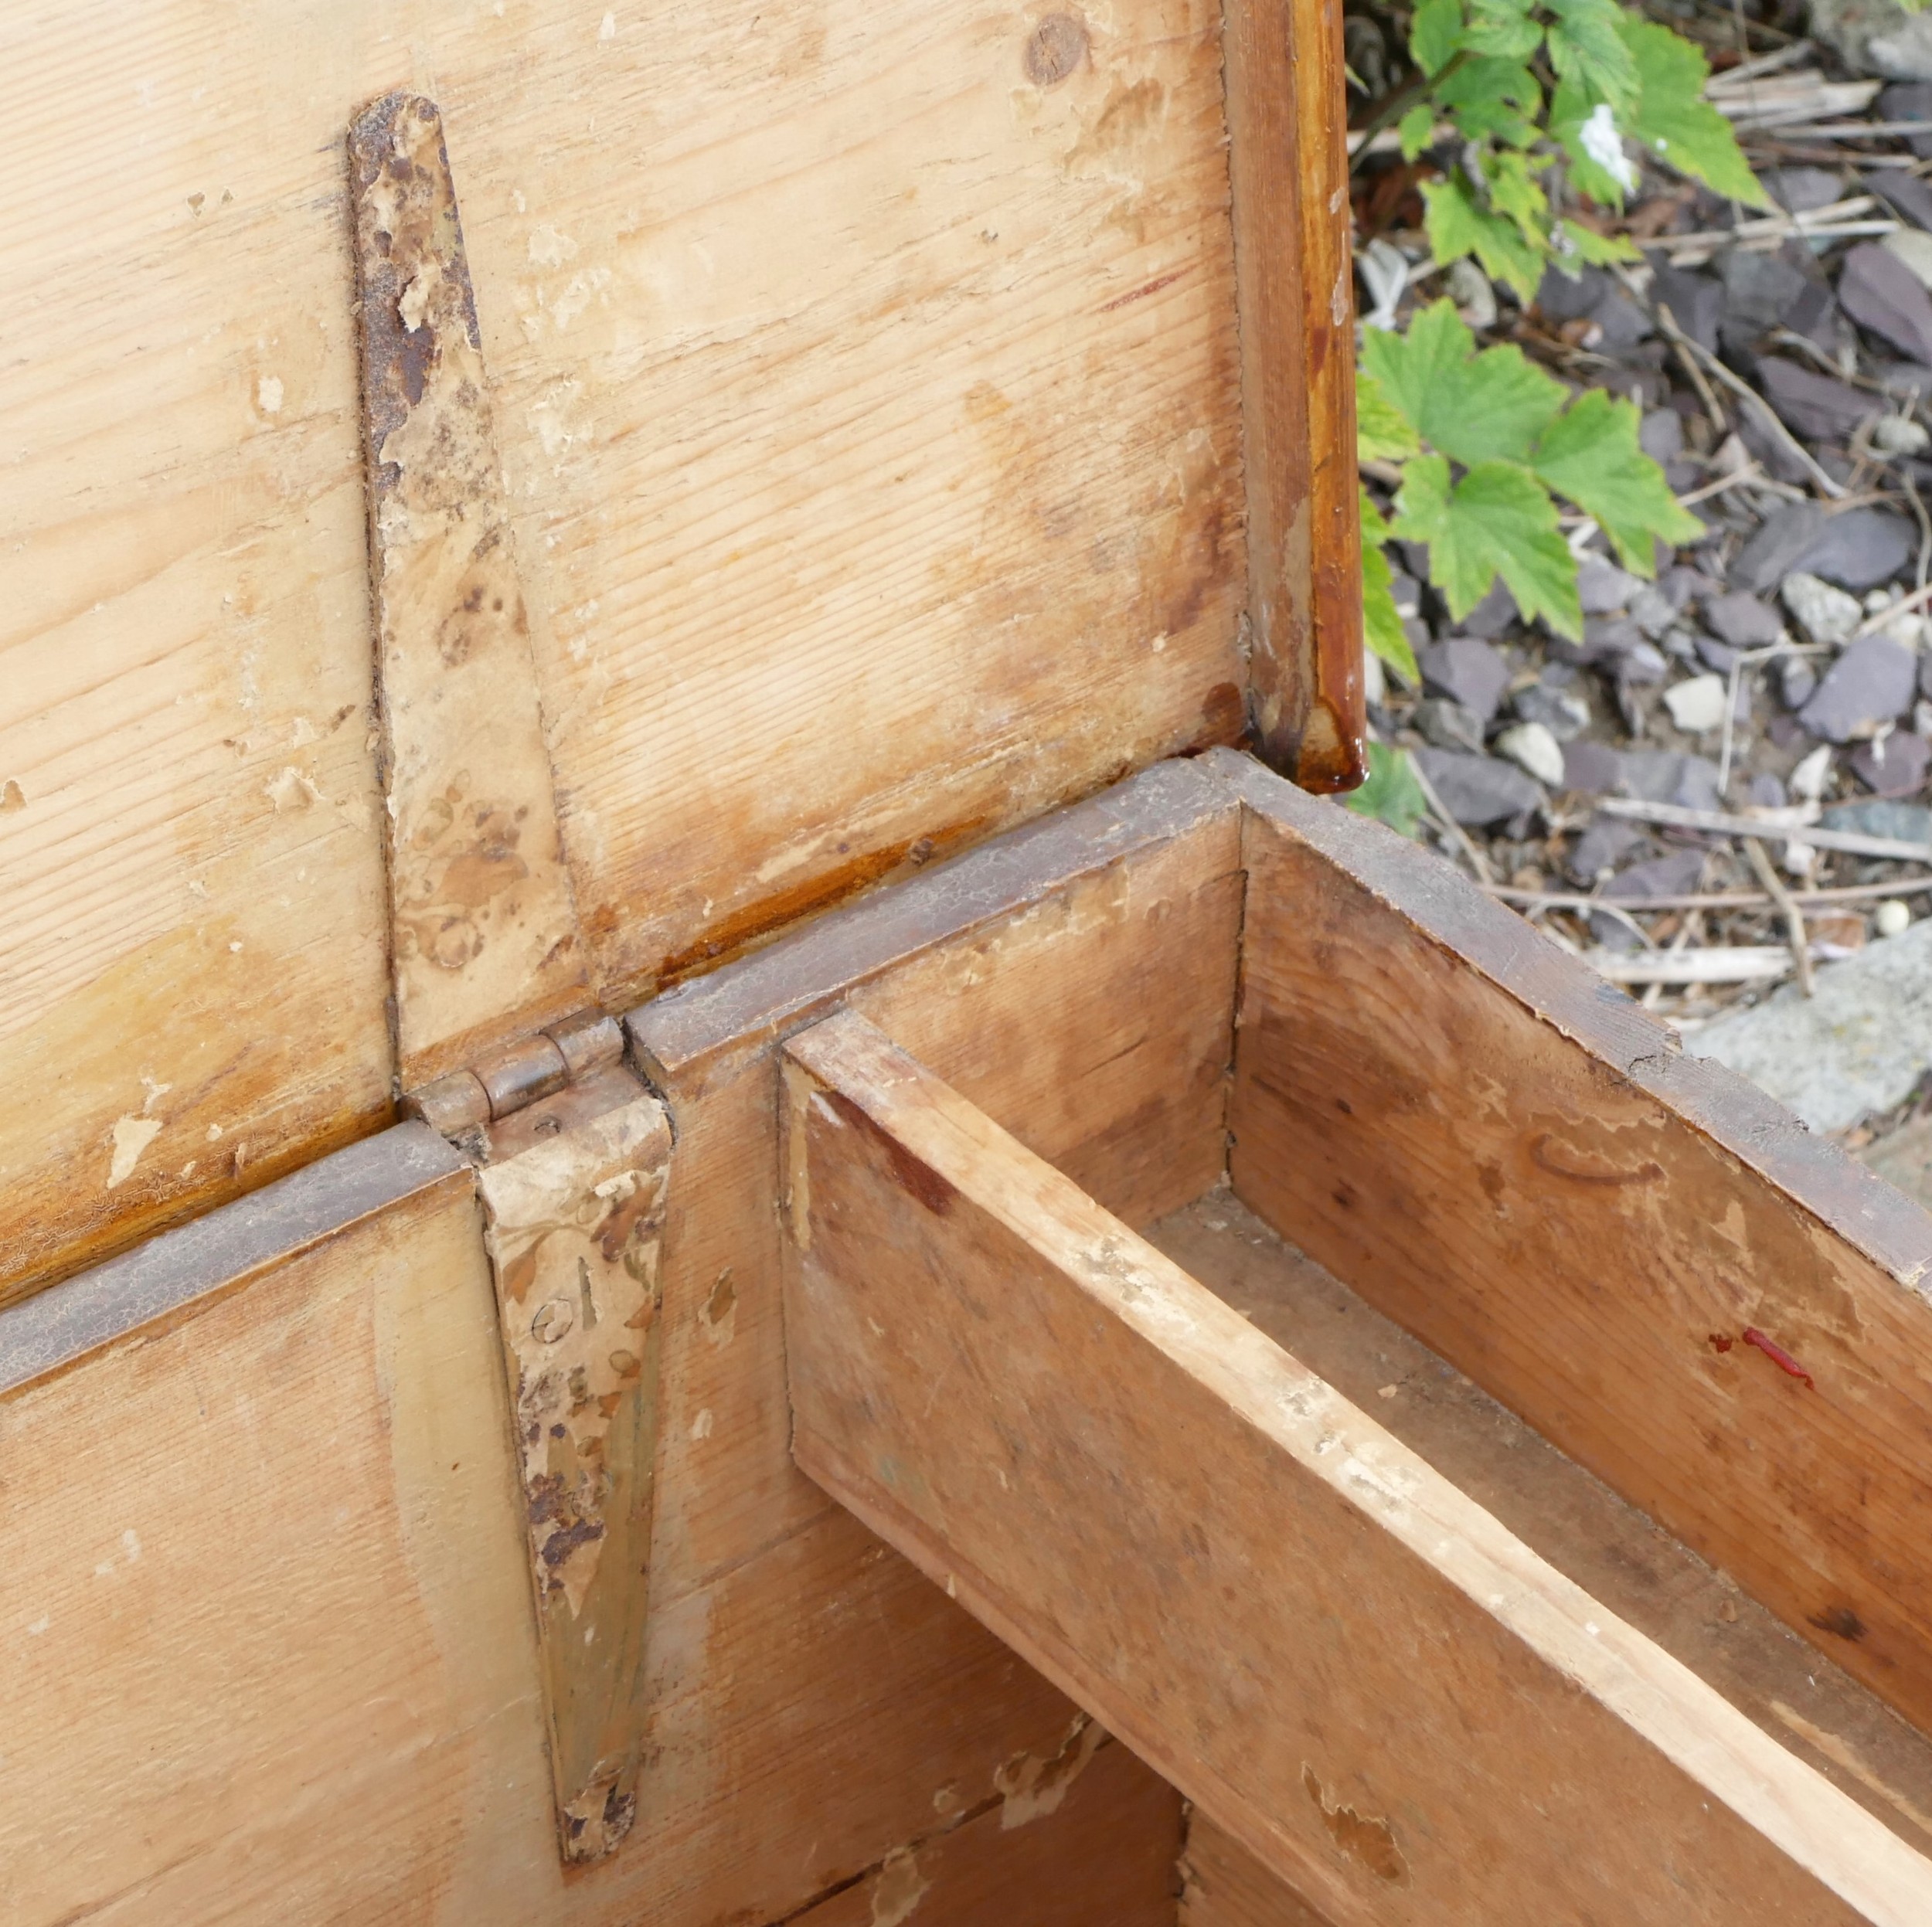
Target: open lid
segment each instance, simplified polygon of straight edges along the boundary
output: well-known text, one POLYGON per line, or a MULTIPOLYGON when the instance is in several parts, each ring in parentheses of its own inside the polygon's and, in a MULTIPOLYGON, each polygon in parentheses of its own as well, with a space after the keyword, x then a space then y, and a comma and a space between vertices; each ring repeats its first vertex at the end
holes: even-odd
POLYGON ((0 714, 0 859, 10 905, 0 977, 0 1228, 18 1288, 313 1155, 390 1116, 396 1083, 345 129, 362 103, 399 84, 435 97, 458 195, 563 849, 595 1000, 615 1008, 863 885, 905 872, 1163 755, 1257 731, 1276 761, 1332 786, 1359 755, 1349 294, 1338 4, 1222 12, 1200 0, 1031 8, 929 0, 722 0, 603 15, 551 1, 383 13, 175 3, 147 28, 87 42, 54 14, 14 34, 15 142, 29 175, 58 150, 63 182, 9 230, 8 700, 0 714))

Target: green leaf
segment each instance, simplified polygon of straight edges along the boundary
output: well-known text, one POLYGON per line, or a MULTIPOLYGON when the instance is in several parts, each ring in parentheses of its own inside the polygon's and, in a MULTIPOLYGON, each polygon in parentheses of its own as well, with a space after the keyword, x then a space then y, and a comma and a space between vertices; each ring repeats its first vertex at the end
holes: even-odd
POLYGON ((1772 205, 1754 177, 1727 120, 1701 98, 1709 70, 1703 55, 1692 43, 1668 29, 1632 15, 1625 20, 1621 30, 1638 76, 1638 101, 1627 130, 1646 148, 1679 172, 1703 182, 1721 195, 1762 208, 1772 205))
POLYGON ((1518 463, 1495 459, 1475 464, 1451 490, 1448 462, 1441 456, 1424 456, 1411 462, 1406 469, 1393 532, 1396 537, 1429 544, 1431 581, 1446 598, 1453 618, 1460 620, 1481 600, 1500 573, 1526 620, 1542 616, 1562 635, 1580 639, 1581 614, 1577 587, 1577 561, 1558 532, 1555 505, 1538 478, 1518 463))
POLYGON ((1573 79, 1560 80, 1552 100, 1549 118, 1549 131, 1562 147, 1569 162, 1571 182, 1592 200, 1604 206, 1621 207, 1626 190, 1625 180, 1607 169, 1591 151, 1583 137, 1585 127, 1600 104, 1592 98, 1588 89, 1573 79))
POLYGON ((1662 470, 1638 444, 1641 412, 1628 401, 1614 400, 1601 389, 1587 389, 1545 433, 1532 459, 1535 471, 1545 483, 1594 518, 1609 535, 1626 568, 1647 577, 1655 574, 1653 536, 1675 542, 1687 541, 1702 531, 1702 525, 1675 501, 1662 470))
POLYGON ((1433 92, 1437 105, 1453 117, 1460 131, 1468 138, 1492 138, 1518 147, 1529 147, 1538 138, 1535 120, 1542 106, 1542 90, 1529 69, 1519 61, 1471 57, 1446 76, 1433 92))
POLYGON ((1636 105, 1640 79, 1633 53, 1621 31, 1624 10, 1612 0, 1544 0, 1554 18, 1548 30, 1547 42, 1551 64, 1560 80, 1570 80, 1585 89, 1595 101, 1609 104, 1621 123, 1636 105))
POLYGON ((1366 488, 1359 487, 1359 513, 1362 541, 1365 547, 1371 545, 1379 546, 1390 539, 1391 528, 1366 488))
POLYGON ((1391 569, 1383 550, 1366 542, 1361 552, 1365 640, 1372 652, 1411 687, 1420 685, 1420 671, 1393 597, 1391 569))
POLYGON ((1529 160, 1519 153, 1498 153, 1490 157, 1489 199, 1493 209, 1515 220, 1528 242, 1539 247, 1546 244, 1546 232, 1543 218, 1548 212, 1548 202, 1543 190, 1532 173, 1529 160))
POLYGON ((1444 263, 1465 254, 1474 253, 1486 273, 1511 287, 1526 304, 1532 301, 1544 267, 1544 253, 1527 239, 1515 221, 1481 206, 1461 168, 1445 180, 1424 183, 1421 189, 1425 204, 1425 227, 1435 260, 1444 263))
POLYGON ((1559 223, 1561 244, 1553 258, 1556 265, 1576 277, 1565 256, 1580 264, 1604 266, 1641 260, 1641 250, 1624 236, 1604 236, 1577 223, 1565 219, 1559 223))
POLYGON ((1475 337, 1447 299, 1437 301, 1414 317, 1405 336, 1379 330, 1364 334, 1362 365, 1383 398, 1411 425, 1425 444, 1465 466, 1498 457, 1523 461, 1564 405, 1563 387, 1511 345, 1475 353, 1475 337))
POLYGON ((1460 0, 1420 0, 1413 15, 1410 38, 1410 51, 1423 75, 1434 77, 1461 46, 1463 25, 1460 0))
POLYGON ((1397 127, 1403 159, 1412 161, 1429 144, 1436 121, 1436 110, 1426 100, 1410 109, 1398 122, 1397 127))
POLYGON ((1527 61, 1536 53, 1543 39, 1543 27, 1533 16, 1533 0, 1470 0, 1468 24, 1463 36, 1464 45, 1474 54, 1519 62, 1527 61))
POLYGON ((1406 837, 1413 838, 1427 810, 1427 804, 1406 752, 1372 740, 1367 744, 1368 775, 1362 783, 1342 799, 1346 808, 1381 821, 1406 837))
MULTIPOLYGON (((1390 399, 1373 375, 1359 368, 1356 379, 1357 461, 1383 460, 1403 461, 1420 452, 1420 442, 1411 423, 1390 399)), ((1385 331, 1368 330, 1365 340, 1382 334, 1385 331)))

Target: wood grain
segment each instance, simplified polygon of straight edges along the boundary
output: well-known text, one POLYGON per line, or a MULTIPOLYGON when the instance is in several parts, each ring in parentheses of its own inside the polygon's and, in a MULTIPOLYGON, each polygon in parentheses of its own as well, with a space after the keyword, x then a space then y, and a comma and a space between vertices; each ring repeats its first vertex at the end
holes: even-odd
POLYGON ((896 1927, 916 1916, 920 1927, 981 1927, 1010 1918, 1036 1927, 1174 1927, 1174 1860, 1179 1845, 1180 1800, 1172 1790, 1117 1742, 1091 1747, 1083 1715, 1066 1750, 1070 1757, 1042 1787, 1022 1788, 1012 1776, 1005 1792, 967 1817, 897 1851, 859 1881, 798 1916, 800 1927, 896 1927))
POLYGON ((1077 59, 1028 69, 1044 9, 985 0, 678 0, 653 10, 515 0, 504 11, 417 0, 367 9, 187 0, 131 26, 121 7, 85 0, 12 18, 5 32, 22 178, 57 148, 63 182, 0 236, 12 351, 0 376, 10 598, 0 626, 0 882, 15 909, 0 941, 0 1083, 38 1095, 0 1123, 0 1293, 57 1275, 388 1121, 393 1080, 349 201, 342 134, 361 104, 396 87, 433 95, 444 111, 571 873, 607 1008, 889 874, 901 874, 1172 750, 1240 732, 1245 552, 1233 269, 1216 8, 1207 0, 1156 0, 1084 17, 1077 59))
POLYGON ((1189 1814, 1180 1867, 1182 1885, 1178 1927, 1332 1927, 1328 1919, 1304 1902, 1229 1834, 1196 1809, 1189 1814))
POLYGON ((1251 654, 1249 704, 1264 756, 1312 790, 1352 788, 1366 770, 1353 361, 1353 284, 1341 0, 1226 0, 1224 33, 1237 287, 1240 319, 1251 654))
POLYGON ((457 204, 438 109, 424 97, 396 90, 359 114, 349 134, 369 509, 370 567, 375 605, 397 1047, 403 1084, 424 1084, 585 1002, 587 966, 565 867, 499 452, 457 204))
POLYGON ((787 1332, 799 1463, 1053 1676, 1274 1868, 1345 1922, 1545 1922, 1554 1915, 1634 1921, 1920 1920, 1932 1902, 1932 1864, 1761 1732, 1696 1676, 1557 1572, 1418 1457, 853 1013, 803 1031, 787 1044, 787 1332))
POLYGON ((1624 996, 1400 838, 1246 771, 1252 802, 1245 845, 1250 875, 1232 1168, 1239 1194, 1274 1226, 1763 1602, 1917 1725, 1931 1725, 1932 1314, 1920 1283, 1932 1256, 1932 1220, 1726 1071, 1679 1053, 1668 1035, 1624 996))

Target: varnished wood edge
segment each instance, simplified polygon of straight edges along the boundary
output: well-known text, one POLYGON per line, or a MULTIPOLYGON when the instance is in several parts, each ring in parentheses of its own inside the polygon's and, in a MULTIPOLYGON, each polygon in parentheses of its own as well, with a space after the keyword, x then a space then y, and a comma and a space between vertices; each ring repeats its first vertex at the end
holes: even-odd
POLYGON ((1782 1106, 1722 1064, 1688 1055, 1662 1021, 1433 855, 1378 822, 1311 797, 1239 752, 1215 749, 1199 759, 1258 817, 1298 838, 1353 884, 1382 902, 1463 966, 1475 970, 1578 1047, 1646 1093, 1784 1193, 1794 1205, 1919 1294, 1932 1298, 1932 1217, 1830 1140, 1814 1135, 1782 1106))
POLYGON ((468 1168, 456 1152, 427 1126, 411 1122, 361 1140, 90 1270, 81 1273, 0 1314, 0 1396, 21 1389, 136 1331, 301 1252, 468 1168))
POLYGON ((800 1021, 901 960, 1015 911, 1124 857, 1188 834, 1236 806, 1236 798, 1199 758, 1158 763, 1107 791, 1011 831, 928 872, 824 915, 785 940, 670 991, 630 1013, 625 1023, 639 1066, 660 1090, 668 1090, 719 1048, 800 1021))
POLYGON ((1355 430, 1352 258, 1341 0, 1224 0, 1223 46, 1241 369, 1249 548, 1249 712, 1257 740, 1270 763, 1311 790, 1354 788, 1366 774, 1366 716, 1355 430))

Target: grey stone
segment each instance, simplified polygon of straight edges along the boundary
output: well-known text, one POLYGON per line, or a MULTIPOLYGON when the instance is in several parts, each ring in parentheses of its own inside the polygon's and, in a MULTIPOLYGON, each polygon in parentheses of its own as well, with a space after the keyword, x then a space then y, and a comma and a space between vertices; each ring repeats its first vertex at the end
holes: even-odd
MULTIPOLYGON (((1922 83, 1907 83, 1886 87, 1879 94, 1876 104, 1877 117, 1882 121, 1895 121, 1917 120, 1932 124, 1932 86, 1922 83)), ((1928 124, 1924 134, 1914 133, 1906 137, 1908 144, 1920 158, 1932 156, 1932 124, 1928 124)))
POLYGON ((1932 651, 1927 651, 1920 656, 1917 678, 1919 695, 1928 699, 1932 699, 1932 651))
POLYGON ((1495 749, 1539 781, 1553 787, 1562 786, 1566 766, 1563 749, 1556 736, 1541 722, 1527 721, 1515 723, 1500 732, 1495 739, 1495 749))
POLYGON ((1801 656, 1789 656, 1777 663, 1780 697, 1787 710, 1801 711, 1817 687, 1818 675, 1808 660, 1801 656))
POLYGON ((1578 569, 1578 593, 1585 616, 1604 615, 1627 608, 1631 601, 1646 586, 1641 578, 1626 572, 1600 555, 1591 553, 1583 556, 1578 569))
POLYGON ((1916 556, 1919 540, 1916 530, 1902 517, 1875 507, 1852 508, 1827 519, 1818 539, 1800 558, 1801 569, 1846 589, 1862 592, 1896 579, 1905 571, 1916 556))
POLYGON ((1842 348, 1856 346, 1856 338, 1828 284, 1812 281, 1796 299, 1784 315, 1781 326, 1807 339, 1836 361, 1842 348))
POLYGON ((1668 464, 1682 454, 1683 445, 1682 420, 1673 409, 1665 408, 1650 410, 1643 416, 1639 431, 1639 444, 1644 452, 1661 464, 1668 464))
POLYGON ((1639 642, 1635 647, 1616 656, 1608 665, 1617 682, 1626 685, 1647 684, 1661 681, 1668 672, 1668 662, 1659 650, 1648 642, 1639 642))
POLYGON ((1726 303, 1725 287, 1711 276, 1695 270, 1659 267, 1655 274, 1650 291, 1651 301, 1660 308, 1668 307, 1678 328, 1708 352, 1716 352, 1726 303))
POLYGON ((1801 557, 1817 539, 1825 518, 1818 504, 1808 501, 1788 504, 1770 516, 1735 559, 1729 574, 1736 588, 1759 594, 1775 590, 1785 576, 1798 566, 1801 557))
POLYGON ((1932 287, 1932 236, 1915 228, 1905 228, 1883 237, 1880 245, 1906 266, 1923 285, 1932 287))
POLYGON ((1526 816, 1542 805, 1545 794, 1535 781, 1515 765, 1494 757, 1428 747, 1413 753, 1443 805, 1459 824, 1482 828, 1526 816))
MULTIPOLYGON (((1675 849, 1617 872, 1603 888, 1601 896, 1611 899, 1681 895, 1696 890, 1701 879, 1706 855, 1700 848, 1675 849)), ((1587 913, 1594 936, 1607 948, 1622 951, 1639 948, 1638 940, 1626 924, 1607 915, 1593 912, 1587 913)))
POLYGON ((1788 805, 1788 796, 1784 781, 1773 772, 1760 772, 1751 777, 1748 792, 1748 800, 1753 807, 1767 808, 1783 808, 1788 805))
POLYGON ((1658 638, 1658 645, 1667 657, 1688 668, 1700 664, 1699 638, 1696 632, 1686 625, 1674 624, 1658 638))
POLYGON ((1831 205, 1844 197, 1844 179, 1838 172, 1816 167, 1800 165, 1766 169, 1759 177, 1760 183, 1777 205, 1793 213, 1808 212, 1831 205))
MULTIPOLYGON (((1812 371, 1777 355, 1764 357, 1758 367, 1760 384, 1767 400, 1802 441, 1842 440, 1849 437, 1867 416, 1879 412, 1881 406, 1871 397, 1833 378, 1812 371)), ((1932 325, 1932 311, 1928 312, 1928 325, 1932 325)))
POLYGON ((1755 1008, 1719 1017, 1685 1038, 1689 1052, 1728 1065, 1794 1111, 1814 1132, 1840 1133, 1902 1103, 1932 1064, 1932 918, 1894 937, 1877 940, 1851 957, 1818 970, 1815 997, 1807 1000, 1794 984, 1780 990, 1755 1008))
POLYGON ((1570 852, 1568 866, 1573 879, 1584 887, 1590 887, 1634 851, 1650 843, 1647 834, 1638 826, 1621 818, 1599 814, 1594 817, 1570 852))
POLYGON ((1917 662, 1913 653, 1884 634, 1873 634, 1851 643, 1832 664, 1799 714, 1798 721, 1813 736, 1840 744, 1872 735, 1877 727, 1901 715, 1913 702, 1917 662))
MULTIPOLYGON (((1896 212, 1920 229, 1932 229, 1932 183, 1898 168, 1876 168, 1861 178, 1860 185, 1862 190, 1876 194, 1889 203, 1896 212)), ((1932 88, 1913 90, 1932 95, 1932 88)), ((1887 90, 1890 92, 1902 92, 1905 90, 1887 90)))
POLYGON ((1721 592, 1722 584, 1694 566, 1674 563, 1665 569, 1658 579, 1658 587, 1678 611, 1682 611, 1692 601, 1708 597, 1721 592))
POLYGON ((1825 811, 1821 821, 1825 828, 1910 842, 1932 843, 1932 807, 1894 800, 1869 800, 1834 806, 1825 811))
POLYGON ((1808 284, 1808 276, 1779 254, 1733 250, 1721 256, 1716 265, 1724 295, 1723 317, 1719 326, 1719 342, 1747 348, 1781 321, 1808 284))
POLYGON ((1605 795, 1616 793, 1621 777, 1621 754, 1610 746, 1593 740, 1573 740, 1566 746, 1564 785, 1569 790, 1589 794, 1605 795))
POLYGON ((1838 300, 1852 318, 1916 361, 1932 363, 1932 294, 1902 261, 1880 245, 1869 243, 1853 247, 1844 259, 1838 287, 1838 300))
POLYGON ((1465 634, 1491 641, 1507 633, 1520 620, 1514 598, 1500 577, 1458 627, 1465 634))
POLYGON ((1908 797, 1917 794, 1923 785, 1932 749, 1922 737, 1909 730, 1894 729, 1882 739, 1860 743, 1847 760, 1855 777, 1879 797, 1889 799, 1908 797))
POLYGON ((1546 270, 1537 291, 1536 305, 1546 318, 1560 323, 1590 317, 1597 304, 1617 286, 1613 277, 1604 269, 1586 266, 1573 275, 1553 265, 1546 270))
POLYGON ((1426 690, 1433 694, 1447 697, 1464 705, 1485 726, 1494 715, 1512 675, 1509 663, 1489 642, 1470 634, 1451 637, 1423 651, 1419 664, 1426 690))
POLYGON ((1783 631, 1783 620, 1775 609, 1757 596, 1743 591, 1736 591, 1710 598, 1705 602, 1702 612, 1705 624, 1724 642, 1739 650, 1766 647, 1777 641, 1783 631))
POLYGON ((1571 742, 1588 726, 1591 714, 1587 701, 1568 686, 1568 678, 1561 669, 1546 670, 1536 683, 1515 692, 1510 698, 1511 711, 1520 722, 1540 723, 1560 744, 1571 742))
POLYGON ((1896 0, 1811 0, 1810 22, 1811 33, 1833 49, 1855 73, 1897 81, 1932 81, 1932 16, 1904 8, 1896 0))
POLYGON ((1628 616, 1645 638, 1656 641, 1675 623, 1678 609, 1657 586, 1645 583, 1629 604, 1628 616))
POLYGON ((1413 725, 1428 743, 1435 747, 1481 753, 1484 746, 1483 720, 1462 704, 1445 696, 1425 695, 1416 705, 1413 718, 1413 725))
POLYGON ((1786 609, 1807 637, 1813 642, 1836 646, 1849 642, 1864 620, 1862 607, 1853 596, 1807 572, 1794 571, 1786 577, 1779 591, 1786 609))
POLYGON ((1706 667, 1719 674, 1728 675, 1740 652, 1736 648, 1707 635, 1699 634, 1696 644, 1698 660, 1706 667))
POLYGON ((1721 807, 1716 765, 1704 757, 1686 753, 1641 750, 1621 753, 1618 789, 1622 794, 1635 799, 1712 811, 1721 807))

